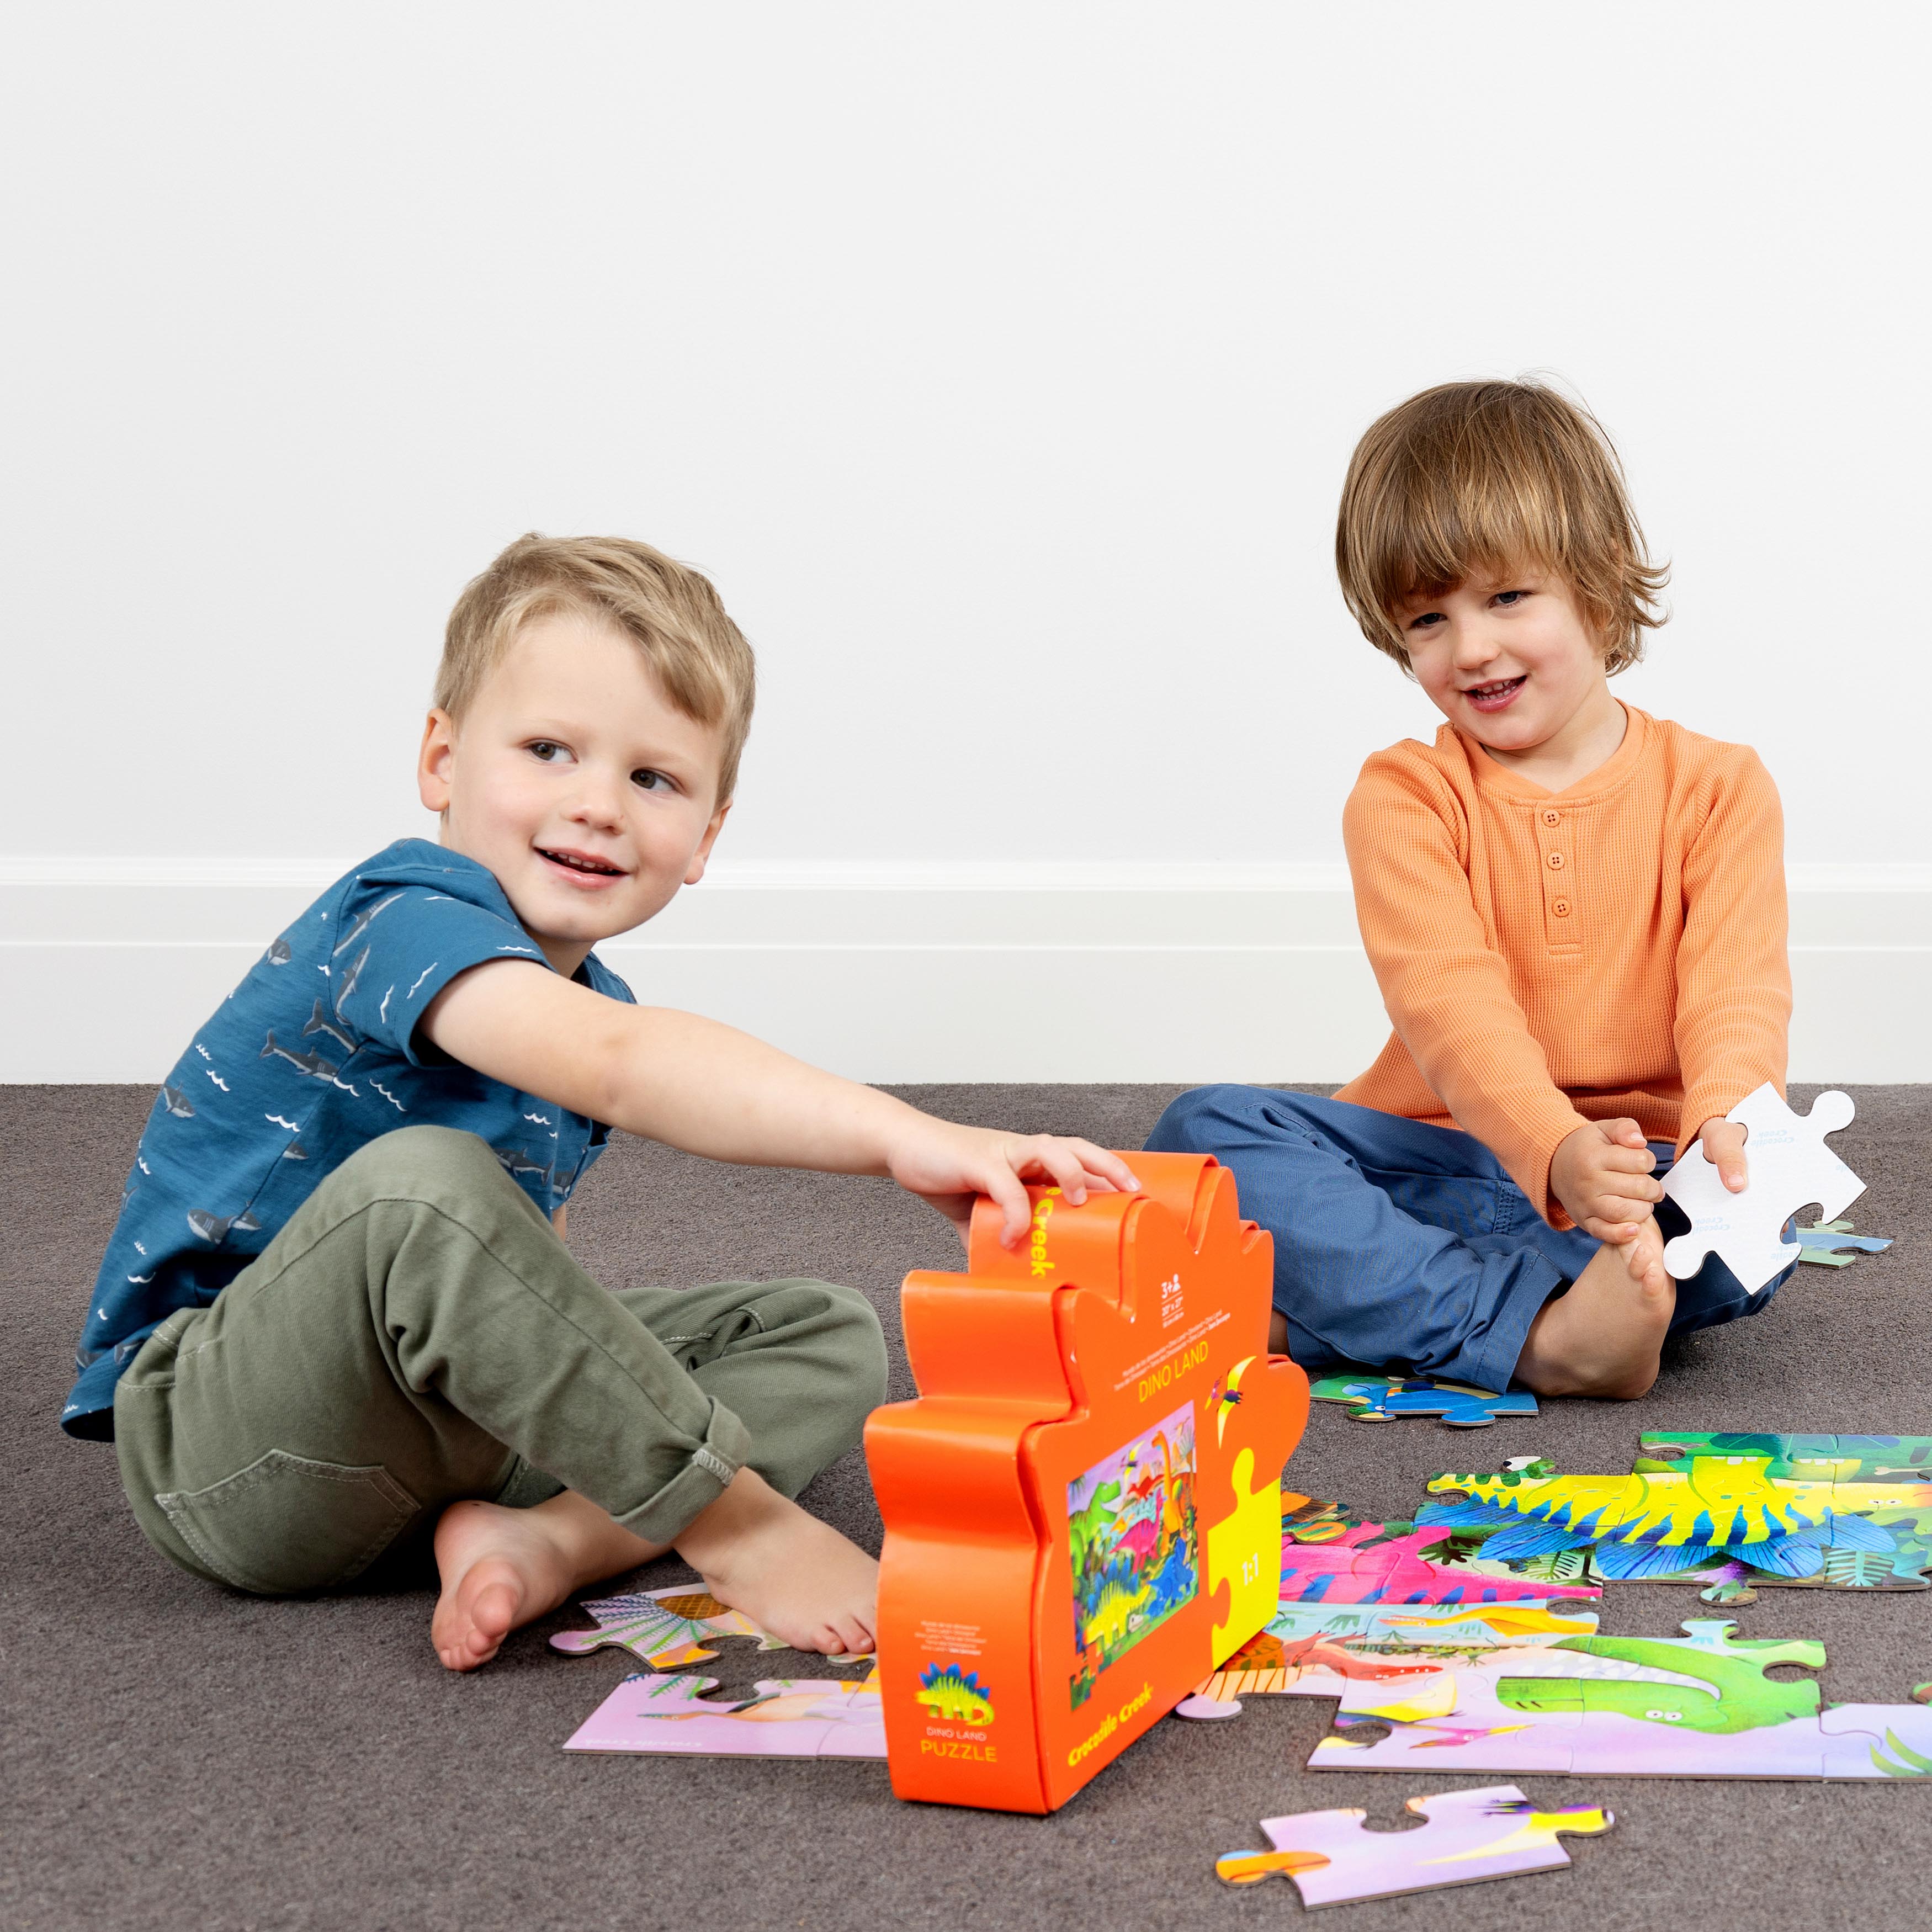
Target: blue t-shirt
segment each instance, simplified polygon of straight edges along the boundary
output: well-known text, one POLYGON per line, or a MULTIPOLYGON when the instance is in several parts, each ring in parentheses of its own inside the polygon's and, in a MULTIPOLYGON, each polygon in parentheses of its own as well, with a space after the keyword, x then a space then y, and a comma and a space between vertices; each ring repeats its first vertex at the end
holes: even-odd
MULTIPOLYGON (((546 1214, 562 1203, 608 1142, 607 1126, 449 1061, 415 1029, 436 994, 467 968, 502 958, 526 958, 550 970, 491 872, 476 862, 418 838, 400 840, 335 883, 274 943, 196 1035, 162 1088, 137 1150, 76 1355, 79 1374, 61 1418, 70 1435, 111 1440, 115 1384, 156 1326, 177 1310, 206 1306, 265 1248, 324 1177, 369 1141, 404 1124, 431 1124, 475 1132, 546 1214)), ((596 992, 632 1004, 629 988, 590 955, 574 976, 596 992)))

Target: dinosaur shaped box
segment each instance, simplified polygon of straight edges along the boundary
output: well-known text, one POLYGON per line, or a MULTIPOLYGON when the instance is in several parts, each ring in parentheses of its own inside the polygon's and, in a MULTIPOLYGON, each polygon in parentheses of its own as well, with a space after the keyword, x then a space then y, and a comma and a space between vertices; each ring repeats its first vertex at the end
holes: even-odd
POLYGON ((1142 1154, 1131 1156, 1144 1192, 1095 1194, 1076 1208, 1056 1188, 1034 1188, 1029 1236, 1016 1251, 1000 1246, 998 1210, 982 1201, 974 1213, 966 1274, 911 1274, 903 1288, 904 1333, 919 1398, 876 1411, 866 1430, 867 1458, 885 1525, 877 1631, 891 1778, 901 1798, 1039 1814, 1057 1809, 1276 1615, 1281 1558, 1280 1472, 1306 1424, 1308 1384, 1292 1363, 1268 1355, 1272 1240, 1239 1216, 1233 1176, 1206 1156, 1142 1154))

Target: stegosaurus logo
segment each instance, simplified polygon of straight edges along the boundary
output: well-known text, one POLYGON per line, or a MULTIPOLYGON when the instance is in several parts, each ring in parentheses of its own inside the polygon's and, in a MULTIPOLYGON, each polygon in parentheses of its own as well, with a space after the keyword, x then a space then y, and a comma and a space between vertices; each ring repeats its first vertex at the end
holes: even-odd
POLYGON ((992 1724, 995 1714, 989 1687, 980 1682, 976 1672, 966 1671, 958 1663, 943 1666, 934 1662, 921 1673, 916 1699, 932 1717, 982 1726, 992 1724))

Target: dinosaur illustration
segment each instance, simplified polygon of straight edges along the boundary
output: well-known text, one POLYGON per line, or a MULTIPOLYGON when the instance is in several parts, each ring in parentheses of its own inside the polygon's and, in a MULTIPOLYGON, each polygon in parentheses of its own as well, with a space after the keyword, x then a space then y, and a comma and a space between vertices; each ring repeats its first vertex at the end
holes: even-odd
POLYGON ((1431 1492, 1462 1491, 1465 1500, 1425 1504, 1416 1521, 1440 1528, 1500 1526, 1484 1544, 1484 1555, 1507 1561, 1593 1545, 1598 1568, 1613 1579, 1662 1575, 1730 1558, 1778 1575, 1803 1577, 1822 1570, 1826 1547, 1890 1551, 1895 1545, 1891 1533, 1855 1512, 1900 1502, 1901 1485, 1781 1480, 1769 1478, 1768 1456, 1693 1456, 1686 1468, 1654 1469, 1625 1477, 1558 1475, 1544 1462, 1495 1474, 1438 1474, 1428 1484, 1431 1492))
POLYGON ((980 1682, 976 1672, 964 1670, 960 1664, 931 1664, 920 1675, 917 1700, 933 1718, 952 1720, 977 1726, 992 1723, 996 1714, 989 1687, 980 1682))
POLYGON ((1442 1528, 1432 1526, 1388 1538, 1384 1524, 1355 1524, 1341 1528, 1338 1534, 1312 1544, 1292 1538, 1283 1544, 1280 1590, 1282 1602, 1426 1604, 1487 1604, 1513 1600, 1544 1601, 1553 1598, 1596 1598, 1601 1592, 1594 1583, 1556 1582, 1510 1574, 1501 1563, 1445 1562, 1424 1553, 1440 1549, 1447 1540, 1442 1528))
POLYGON ((1182 1527, 1181 1509, 1174 1480, 1172 1450, 1164 1430, 1155 1430, 1150 1439, 1150 1446, 1159 1448, 1162 1459, 1162 1533, 1169 1538, 1180 1534, 1182 1527))
POLYGON ((1620 1678, 1499 1676, 1496 1686, 1498 1700, 1508 1708, 1526 1712, 1603 1710, 1708 1733, 1736 1733, 1814 1715, 1822 1708, 1820 1687, 1814 1679, 1779 1682, 1762 1675, 1767 1666, 1786 1664, 1821 1670, 1826 1661, 1823 1646, 1810 1640, 1732 1640, 1730 1622, 1696 1619, 1684 1625, 1694 1635, 1684 1640, 1596 1636, 1564 1639, 1552 1648, 1702 1680, 1714 1688, 1708 1691, 1676 1683, 1620 1678))

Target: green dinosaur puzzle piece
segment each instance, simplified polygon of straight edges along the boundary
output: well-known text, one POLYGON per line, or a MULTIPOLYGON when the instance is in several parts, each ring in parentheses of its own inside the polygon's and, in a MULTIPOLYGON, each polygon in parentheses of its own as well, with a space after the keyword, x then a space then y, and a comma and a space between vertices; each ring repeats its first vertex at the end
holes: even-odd
POLYGON ((1684 1640, 1657 1640, 1599 1635, 1564 1639, 1550 1648, 1702 1680, 1713 1688, 1707 1691, 1682 1684, 1604 1678, 1502 1677, 1496 1685, 1498 1701, 1510 1709, 1528 1712, 1603 1710, 1708 1733, 1736 1733, 1816 1714, 1822 1707, 1819 1685, 1810 1679, 1780 1682, 1762 1675, 1770 1665, 1790 1664, 1821 1670, 1827 1661, 1823 1646, 1811 1640, 1736 1640, 1728 1634, 1737 1627, 1726 1620, 1687 1620, 1684 1640))

